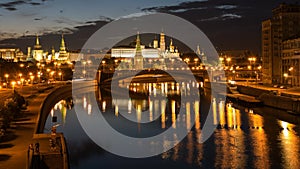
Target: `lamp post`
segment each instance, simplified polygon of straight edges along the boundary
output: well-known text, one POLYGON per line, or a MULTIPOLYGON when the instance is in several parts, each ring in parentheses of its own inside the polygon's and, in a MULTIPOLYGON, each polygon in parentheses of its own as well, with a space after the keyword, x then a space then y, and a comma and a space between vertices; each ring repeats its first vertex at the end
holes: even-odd
POLYGON ((283 75, 285 79, 285 80, 287 84, 288 73, 284 73, 283 75))
POLYGON ((248 59, 250 63, 250 69, 251 73, 250 78, 251 79, 252 74, 254 70, 254 66, 256 61, 256 57, 249 57, 248 59))
MULTIPOLYGON (((84 67, 83 73, 84 71, 85 73, 84 74, 84 78, 86 78, 86 63, 88 62, 84 61, 82 63, 84 67)), ((103 62, 103 61, 102 60, 102 62, 103 62)))
POLYGON ((291 88, 293 85, 293 69, 295 68, 291 67, 290 66, 289 70, 291 77, 291 88))
POLYGON ((17 82, 13 81, 11 83, 12 85, 12 89, 14 93, 14 88, 16 83, 17 82))
POLYGON ((30 77, 32 85, 33 85, 34 76, 32 74, 30 77))
POLYGON ((8 82, 8 80, 9 74, 5 74, 6 82, 7 84, 8 82))
POLYGON ((62 80, 62 72, 57 73, 59 74, 61 82, 62 80))
POLYGON ((21 83, 23 87, 24 82, 24 78, 19 79, 21 80, 21 83))
POLYGON ((231 58, 229 57, 227 58, 226 59, 228 67, 230 67, 231 58))

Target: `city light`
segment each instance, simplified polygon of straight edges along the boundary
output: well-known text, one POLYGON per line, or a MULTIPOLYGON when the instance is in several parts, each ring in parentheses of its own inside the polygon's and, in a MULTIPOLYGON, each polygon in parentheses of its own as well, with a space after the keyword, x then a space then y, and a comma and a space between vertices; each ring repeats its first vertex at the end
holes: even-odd
POLYGON ((12 86, 12 87, 13 92, 16 84, 16 83, 17 82, 13 81, 11 82, 12 86))

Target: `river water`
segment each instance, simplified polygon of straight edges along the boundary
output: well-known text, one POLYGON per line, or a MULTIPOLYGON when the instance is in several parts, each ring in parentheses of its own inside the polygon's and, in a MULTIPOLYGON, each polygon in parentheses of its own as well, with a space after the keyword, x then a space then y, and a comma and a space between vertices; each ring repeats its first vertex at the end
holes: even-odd
MULTIPOLYGON (((48 132, 52 125, 59 124, 57 130, 64 133, 67 142, 71 169, 102 168, 116 169, 119 168, 147 168, 152 169, 171 168, 175 169, 214 168, 299 168, 300 164, 300 125, 280 120, 272 116, 263 113, 257 114, 256 109, 247 108, 220 100, 212 99, 209 94, 201 95, 198 93, 189 92, 191 88, 201 88, 201 84, 184 84, 183 90, 178 90, 176 84, 153 83, 139 84, 137 83, 127 87, 130 92, 131 99, 123 98, 121 94, 114 98, 109 88, 104 88, 98 89, 96 93, 84 93, 75 98, 67 98, 57 103, 51 111, 47 120, 44 132, 48 132), (93 142, 85 132, 79 122, 77 113, 83 113, 91 116, 95 113, 95 109, 99 109, 109 123, 117 131, 132 137, 148 137, 165 131, 169 128, 178 128, 182 126, 193 129, 173 148, 156 156, 145 158, 131 158, 119 156, 111 153, 103 149, 93 142), (203 143, 199 143, 199 138, 210 104, 212 108, 212 119, 217 127, 209 139, 203 143), (134 124, 120 114, 121 110, 134 115, 138 122, 134 124), (184 97, 198 96, 199 100, 185 100, 179 97, 179 93, 184 93, 184 97), (82 112, 75 112, 72 102, 82 108, 82 112), (150 125, 146 123, 138 123, 144 117, 153 122, 150 125), (91 105, 91 98, 96 96, 98 105, 91 105), (52 122, 52 116, 57 117, 57 122, 52 122), (184 112, 178 115, 178 111, 184 112), (158 95, 164 96, 166 97, 158 97, 158 95), (149 128, 154 129, 149 131, 149 128)), ((123 140, 119 140, 121 146, 123 140)))

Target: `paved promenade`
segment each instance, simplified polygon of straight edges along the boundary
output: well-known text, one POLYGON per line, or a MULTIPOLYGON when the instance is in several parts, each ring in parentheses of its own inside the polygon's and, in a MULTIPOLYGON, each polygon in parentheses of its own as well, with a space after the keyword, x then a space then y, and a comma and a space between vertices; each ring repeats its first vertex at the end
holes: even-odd
POLYGON ((19 118, 14 122, 12 124, 12 128, 8 130, 8 135, 4 141, 0 143, 0 169, 21 169, 26 168, 27 164, 27 152, 29 144, 31 143, 36 124, 37 117, 39 110, 41 104, 45 98, 45 96, 53 90, 48 90, 43 93, 39 93, 38 90, 32 88, 28 88, 28 90, 22 90, 20 94, 28 97, 28 104, 27 108, 23 113, 23 117, 19 118))

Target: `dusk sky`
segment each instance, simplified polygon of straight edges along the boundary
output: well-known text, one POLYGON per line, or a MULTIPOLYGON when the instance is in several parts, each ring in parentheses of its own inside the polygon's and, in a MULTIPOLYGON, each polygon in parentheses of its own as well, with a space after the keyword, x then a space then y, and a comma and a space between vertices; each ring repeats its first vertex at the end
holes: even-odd
MULTIPOLYGON (((3 47, 6 43, 18 45, 22 44, 19 39, 9 40, 4 40, 24 36, 31 37, 36 34, 42 35, 45 34, 57 34, 62 31, 67 35, 66 40, 74 38, 72 35, 77 35, 87 31, 87 27, 95 26, 98 21, 105 21, 105 22, 123 17, 127 15, 132 16, 137 15, 136 13, 144 14, 156 12, 162 12, 174 14, 188 20, 200 28, 211 40, 218 48, 223 50, 238 49, 249 49, 257 53, 260 51, 260 33, 261 21, 271 17, 271 10, 282 2, 291 3, 298 2, 294 0, 283 1, 285 0, 206 0, 194 1, 172 0, 115 0, 113 1, 89 0, 1 0, 0 5, 0 43, 3 47)), ((83 42, 75 44, 69 44, 69 48, 80 48, 83 42)), ((45 43, 47 39, 41 39, 45 43)))

